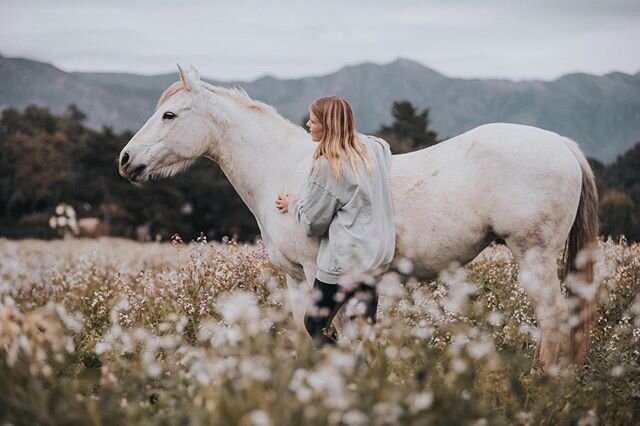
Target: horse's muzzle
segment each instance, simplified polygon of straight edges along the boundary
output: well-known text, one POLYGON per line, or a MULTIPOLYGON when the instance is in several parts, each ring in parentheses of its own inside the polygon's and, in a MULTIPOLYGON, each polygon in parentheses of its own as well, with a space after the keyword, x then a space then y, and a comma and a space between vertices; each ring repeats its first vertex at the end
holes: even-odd
POLYGON ((132 166, 127 167, 119 167, 119 174, 123 177, 135 182, 142 174, 146 170, 146 165, 142 165, 132 166))

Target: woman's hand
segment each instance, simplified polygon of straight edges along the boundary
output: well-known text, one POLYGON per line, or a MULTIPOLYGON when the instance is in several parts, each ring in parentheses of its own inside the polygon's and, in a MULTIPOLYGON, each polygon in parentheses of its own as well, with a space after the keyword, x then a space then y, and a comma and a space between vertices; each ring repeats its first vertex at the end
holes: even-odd
POLYGON ((289 211, 288 208, 289 203, 291 199, 295 198, 295 195, 291 193, 285 192, 279 194, 276 200, 276 206, 281 213, 286 213, 289 211))

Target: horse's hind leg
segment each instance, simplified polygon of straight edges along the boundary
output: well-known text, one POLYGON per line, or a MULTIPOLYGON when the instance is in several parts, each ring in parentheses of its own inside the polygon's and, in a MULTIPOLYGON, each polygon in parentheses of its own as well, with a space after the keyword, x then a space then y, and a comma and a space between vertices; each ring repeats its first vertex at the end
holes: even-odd
POLYGON ((519 282, 531 299, 540 332, 540 338, 534 359, 541 361, 545 371, 556 365, 561 347, 566 345, 568 341, 568 305, 562 294, 560 283, 557 273, 557 258, 561 249, 558 242, 544 245, 539 244, 535 245, 525 238, 507 238, 506 242, 519 266, 519 282))

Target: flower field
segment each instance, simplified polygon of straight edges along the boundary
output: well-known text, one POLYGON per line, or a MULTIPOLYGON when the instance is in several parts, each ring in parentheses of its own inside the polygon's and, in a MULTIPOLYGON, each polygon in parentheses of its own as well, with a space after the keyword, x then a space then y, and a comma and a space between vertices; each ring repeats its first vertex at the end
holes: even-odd
POLYGON ((493 424, 640 424, 640 246, 601 241, 596 270, 599 308, 591 352, 584 370, 568 364, 545 373, 532 361, 538 335, 530 303, 517 283, 518 270, 505 247, 493 245, 471 264, 444 272, 437 281, 422 283, 404 275, 388 272, 380 283, 379 323, 371 326, 358 317, 344 326, 338 346, 315 349, 305 333, 293 326, 284 276, 269 263, 263 246, 231 243, 139 243, 116 239, 29 241, 0 240, 0 425, 47 424, 278 425, 493 424))

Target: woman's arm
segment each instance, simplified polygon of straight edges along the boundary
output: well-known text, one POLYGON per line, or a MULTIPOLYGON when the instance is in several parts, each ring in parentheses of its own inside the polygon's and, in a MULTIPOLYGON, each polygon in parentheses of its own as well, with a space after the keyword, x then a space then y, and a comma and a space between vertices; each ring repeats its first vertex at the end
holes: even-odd
POLYGON ((320 236, 324 235, 327 231, 335 213, 340 206, 337 198, 329 191, 322 186, 312 181, 309 181, 304 196, 291 200, 288 205, 288 211, 293 214, 297 222, 304 226, 306 233, 309 237, 320 236))

